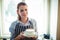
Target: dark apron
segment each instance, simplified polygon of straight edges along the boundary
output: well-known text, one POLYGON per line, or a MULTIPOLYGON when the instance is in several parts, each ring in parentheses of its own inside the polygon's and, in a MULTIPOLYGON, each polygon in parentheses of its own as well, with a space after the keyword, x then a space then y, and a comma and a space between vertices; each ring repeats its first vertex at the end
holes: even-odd
MULTIPOLYGON (((29 20, 30 25, 28 26, 21 26, 20 23, 17 23, 15 29, 15 33, 14 38, 18 36, 21 32, 26 30, 27 29, 32 28, 33 30, 33 23, 30 21, 29 20)), ((25 37, 24 39, 19 39, 22 40, 35 40, 37 39, 29 38, 25 37)))

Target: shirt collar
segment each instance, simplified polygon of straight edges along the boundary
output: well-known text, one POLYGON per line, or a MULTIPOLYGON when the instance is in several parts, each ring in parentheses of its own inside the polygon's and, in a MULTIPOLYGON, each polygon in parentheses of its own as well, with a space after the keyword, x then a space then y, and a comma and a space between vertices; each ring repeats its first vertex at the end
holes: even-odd
POLYGON ((20 23, 26 25, 29 23, 29 17, 26 23, 24 23, 19 20, 17 20, 17 23, 20 23))

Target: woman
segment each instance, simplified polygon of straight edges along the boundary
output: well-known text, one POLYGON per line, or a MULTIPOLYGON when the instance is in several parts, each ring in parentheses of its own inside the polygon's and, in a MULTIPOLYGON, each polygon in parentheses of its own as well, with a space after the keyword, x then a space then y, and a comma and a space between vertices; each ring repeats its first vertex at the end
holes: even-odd
POLYGON ((11 25, 9 29, 9 30, 11 33, 11 39, 9 40, 32 40, 36 38, 37 37, 26 37, 23 35, 25 30, 30 28, 35 29, 35 32, 38 32, 36 31, 37 27, 36 29, 36 24, 35 20, 31 19, 28 18, 28 6, 25 4, 27 3, 21 2, 19 4, 18 2, 17 8, 18 20, 14 21, 11 25))

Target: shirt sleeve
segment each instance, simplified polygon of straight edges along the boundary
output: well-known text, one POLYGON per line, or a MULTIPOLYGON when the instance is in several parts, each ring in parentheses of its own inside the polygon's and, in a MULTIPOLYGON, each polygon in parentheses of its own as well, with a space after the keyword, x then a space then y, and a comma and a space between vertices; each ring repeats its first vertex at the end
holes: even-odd
POLYGON ((14 37, 13 39, 15 30, 16 22, 13 22, 10 27, 9 30, 11 32, 11 36, 10 40, 14 40, 14 37))
POLYGON ((13 33, 14 33, 15 25, 15 23, 12 23, 9 29, 10 32, 13 33))
POLYGON ((35 20, 33 19, 31 19, 31 20, 33 24, 33 26, 35 30, 36 33, 37 31, 37 24, 35 20))

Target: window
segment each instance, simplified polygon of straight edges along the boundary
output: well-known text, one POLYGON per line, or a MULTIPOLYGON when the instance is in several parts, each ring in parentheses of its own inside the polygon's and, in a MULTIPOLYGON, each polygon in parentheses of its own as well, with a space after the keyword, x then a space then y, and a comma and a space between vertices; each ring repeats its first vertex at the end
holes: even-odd
POLYGON ((52 40, 56 40, 57 28, 57 24, 58 12, 58 0, 51 0, 51 5, 50 16, 50 31, 51 37, 54 39, 52 40))
POLYGON ((10 37, 9 33, 10 35, 9 28, 10 26, 13 21, 16 20, 17 15, 16 15, 17 3, 21 2, 23 0, 3 0, 2 3, 2 24, 1 35, 4 36, 8 36, 9 35, 10 37))

